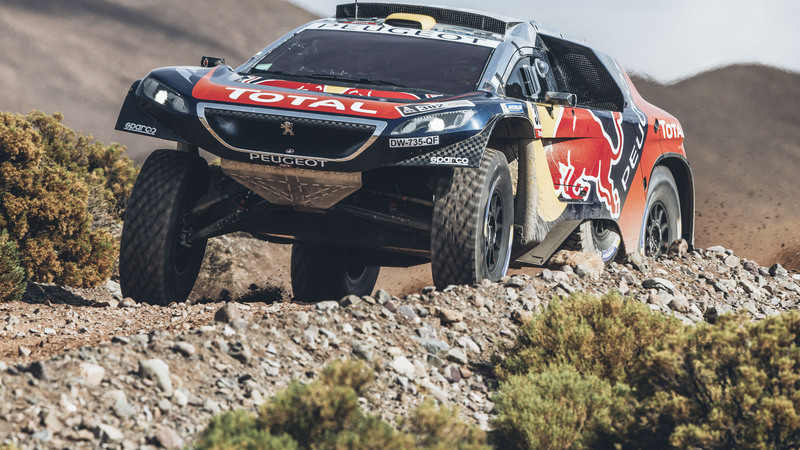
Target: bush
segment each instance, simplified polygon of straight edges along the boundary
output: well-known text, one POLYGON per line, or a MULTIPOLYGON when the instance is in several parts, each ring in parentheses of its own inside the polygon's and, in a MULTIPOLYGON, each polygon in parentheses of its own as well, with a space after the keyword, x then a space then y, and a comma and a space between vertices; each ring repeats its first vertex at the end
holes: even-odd
POLYGON ((285 450, 298 449, 297 442, 288 435, 274 436, 267 431, 259 427, 255 417, 243 410, 237 410, 213 417, 209 425, 202 435, 200 444, 196 445, 198 449, 210 449, 221 450, 225 449, 236 450, 242 449, 285 450))
POLYGON ((403 429, 416 437, 416 448, 439 449, 480 449, 487 448, 485 432, 474 426, 465 423, 459 418, 457 410, 444 407, 437 407, 433 401, 428 400, 423 403, 403 425, 403 429))
POLYGON ((661 341, 665 336, 681 332, 686 328, 678 320, 652 313, 647 306, 633 300, 627 300, 612 292, 599 299, 585 294, 576 294, 570 297, 552 301, 546 311, 520 328, 514 345, 508 352, 509 356, 495 369, 499 377, 505 379, 512 375, 544 372, 552 365, 570 365, 583 375, 594 375, 613 384, 619 382, 630 383, 633 365, 643 356, 648 347, 661 341))
POLYGON ((93 213, 107 214, 114 219, 121 219, 121 214, 131 193, 138 170, 132 161, 125 155, 124 147, 116 143, 106 146, 94 140, 91 135, 87 137, 76 133, 61 123, 62 115, 58 113, 48 116, 41 112, 33 111, 25 119, 31 123, 41 137, 44 154, 50 163, 63 167, 79 176, 90 188, 89 206, 91 211, 93 205, 98 206, 93 213))
POLYGON ((20 300, 26 288, 24 271, 20 265, 19 256, 15 242, 9 241, 7 231, 3 228, 0 232, 0 302, 20 300))
POLYGON ((723 316, 716 324, 685 327, 668 317, 651 314, 645 306, 623 300, 615 295, 608 295, 600 299, 582 296, 552 304, 547 311, 522 328, 512 352, 498 369, 503 381, 495 398, 498 414, 493 424, 496 429, 495 439, 501 446, 528 447, 585 447, 616 446, 642 448, 800 448, 800 313, 794 312, 751 323, 743 316, 723 316))
POLYGON ((560 449, 610 446, 609 433, 626 429, 631 419, 630 390, 623 384, 619 383, 614 387, 607 381, 590 374, 582 376, 571 365, 554 367, 544 372, 510 376, 507 380, 501 383, 499 392, 494 399, 498 415, 493 423, 498 448, 560 449))
POLYGON ((363 364, 348 362, 332 364, 324 370, 316 382, 304 385, 294 381, 282 392, 261 408, 258 421, 261 428, 267 430, 273 435, 287 434, 293 437, 302 448, 308 448, 313 445, 333 446, 347 444, 346 447, 357 448, 363 446, 371 448, 403 448, 397 446, 401 440, 389 425, 362 413, 358 403, 358 396, 372 376, 363 364))
POLYGON ((7 228, 9 240, 16 242, 25 276, 33 281, 87 287, 99 284, 110 276, 117 253, 117 243, 107 226, 119 219, 121 209, 130 191, 136 170, 119 146, 105 147, 73 132, 62 125, 60 115, 49 117, 35 111, 28 116, 0 113, 0 229, 7 228))
POLYGON ((800 314, 794 312, 768 318, 756 323, 749 323, 744 316, 722 316, 716 325, 704 325, 685 333, 669 336, 664 343, 640 360, 635 387, 641 403, 637 412, 640 425, 627 436, 636 442, 651 440, 661 446, 712 448, 796 448, 800 447, 800 314))
POLYGON ((451 410, 437 410, 431 405, 424 406, 410 420, 411 433, 396 430, 378 417, 363 414, 357 401, 373 374, 360 362, 335 362, 326 368, 316 381, 306 385, 293 381, 287 388, 261 407, 257 419, 242 411, 230 412, 214 419, 203 433, 196 447, 202 449, 245 448, 348 448, 353 449, 480 448, 485 441, 483 433, 459 421, 451 410), (413 432, 426 433, 431 435, 417 435, 413 432))

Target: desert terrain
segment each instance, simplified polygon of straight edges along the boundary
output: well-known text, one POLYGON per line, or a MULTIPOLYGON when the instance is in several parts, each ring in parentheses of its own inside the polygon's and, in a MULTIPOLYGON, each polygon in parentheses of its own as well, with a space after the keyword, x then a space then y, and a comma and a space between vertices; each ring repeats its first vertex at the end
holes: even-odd
MULTIPOLYGON (((800 268, 800 237, 796 230, 800 208, 792 189, 800 159, 800 74, 761 66, 728 66, 665 86, 633 75, 642 96, 676 116, 682 123, 696 187, 696 251, 644 266, 618 264, 596 278, 580 276, 570 270, 520 271, 499 283, 445 292, 430 291, 429 266, 384 270, 377 285, 384 292, 363 303, 320 308, 289 302, 289 248, 242 237, 219 239, 214 246, 232 270, 222 275, 207 267, 189 304, 161 307, 138 304, 122 298, 116 281, 88 290, 31 284, 23 301, 0 305, 0 417, 0 445, 7 441, 26 448, 63 445, 77 447, 166 445, 171 436, 188 445, 201 429, 197 420, 231 407, 251 408, 295 377, 307 380, 329 360, 365 352, 364 342, 387 385, 398 373, 429 387, 446 403, 474 405, 466 410, 475 423, 484 427, 491 407, 482 373, 485 359, 525 316, 537 311, 552 296, 578 290, 601 293, 616 288, 689 323, 709 320, 726 311, 743 311, 756 319, 797 308, 798 280, 791 275, 800 268), (425 353, 416 348, 416 332, 429 325, 449 347, 467 351, 445 361, 443 368, 428 368, 425 353), (179 396, 166 399, 152 382, 135 375, 139 361, 157 357, 169 363, 179 396), (399 350, 430 376, 403 374, 393 366, 399 350), (216 317, 229 304, 245 317, 216 317), (458 314, 455 322, 441 319, 441 307, 458 314), (471 378, 454 375, 452 365, 465 368, 471 378), (242 356, 242 343, 253 354, 242 356), (98 381, 96 366, 105 368, 98 381)), ((119 142, 127 146, 129 155, 140 164, 153 149, 172 144, 113 130, 117 114, 130 84, 153 68, 170 65, 197 65, 203 55, 223 57, 234 67, 292 28, 313 19, 314 15, 281 0, 174 0, 170 2, 110 0, 0 0, 0 45, 4 59, 0 69, 0 111, 63 113, 65 124, 106 143, 119 142)), ((423 395, 412 388, 392 386, 389 393, 375 392, 369 404, 391 419, 402 414, 423 395)))
MULTIPOLYGON (((118 142, 128 146, 128 155, 141 163, 152 150, 162 145, 156 140, 113 130, 119 108, 131 83, 154 68, 171 65, 197 65, 203 55, 224 57, 234 68, 276 38, 316 16, 293 5, 277 0, 239 0, 222 5, 209 0, 174 0, 167 5, 153 0, 132 3, 121 0, 82 0, 67 2, 48 0, 0 0, 0 45, 3 49, 4 64, 0 65, 0 77, 3 81, 0 110, 25 113, 35 108, 49 114, 62 111, 67 125, 106 143, 118 142)), ((696 246, 724 245, 763 264, 779 262, 789 267, 800 267, 800 241, 792 227, 800 213, 798 197, 791 195, 800 149, 800 107, 800 74, 759 66, 730 66, 711 71, 665 86, 634 76, 637 87, 645 98, 676 116, 685 130, 687 150, 695 177, 697 213, 696 246)))

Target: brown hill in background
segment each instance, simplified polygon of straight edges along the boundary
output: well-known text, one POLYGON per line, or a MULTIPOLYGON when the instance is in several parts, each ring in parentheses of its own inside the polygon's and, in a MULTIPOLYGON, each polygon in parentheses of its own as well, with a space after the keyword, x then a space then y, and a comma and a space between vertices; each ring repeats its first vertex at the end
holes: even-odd
MULTIPOLYGON (((168 2, 152 0, 0 0, 0 46, 3 58, 0 68, 0 110, 25 113, 32 109, 64 113, 66 124, 107 143, 114 141, 128 145, 128 153, 140 163, 152 149, 172 144, 113 130, 119 108, 131 83, 156 67, 171 65, 197 65, 202 55, 225 57, 228 63, 235 67, 279 36, 316 16, 281 0, 172 0, 168 2)), ((709 72, 666 86, 640 79, 635 82, 644 97, 680 118, 687 137, 686 146, 694 172, 697 191, 697 221, 696 242, 697 246, 723 245, 766 266, 776 261, 800 270, 800 240, 794 226, 800 219, 797 197, 794 192, 795 172, 800 166, 800 75, 758 66, 732 66, 709 72)))
POLYGON ((800 201, 795 193, 800 162, 800 74, 762 66, 738 65, 713 70, 667 86, 640 79, 633 80, 643 97, 673 114, 680 120, 686 135, 685 147, 693 169, 696 188, 697 229, 694 240, 697 246, 723 245, 766 266, 776 262, 800 270, 800 201))
POLYGON ((49 113, 62 112, 67 125, 106 143, 119 142, 128 146, 128 153, 140 162, 155 148, 174 144, 113 130, 119 110, 131 83, 156 67, 176 65, 198 65, 202 55, 224 57, 227 63, 236 67, 262 48, 292 29, 317 17, 303 9, 279 0, 135 0, 0 0, 0 81, 0 110, 23 113, 36 109, 49 113))

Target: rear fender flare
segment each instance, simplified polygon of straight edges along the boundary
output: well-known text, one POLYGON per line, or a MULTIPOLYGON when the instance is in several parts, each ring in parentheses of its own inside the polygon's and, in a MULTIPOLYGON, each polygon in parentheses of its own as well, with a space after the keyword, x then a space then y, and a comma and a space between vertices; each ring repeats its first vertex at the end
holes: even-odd
MULTIPOLYGON (((653 170, 659 166, 664 166, 670 171, 676 183, 680 203, 681 215, 681 237, 688 242, 690 249, 693 248, 694 242, 695 220, 695 194, 693 174, 689 163, 684 155, 677 153, 665 153, 657 158, 650 173, 647 178, 648 184, 653 170)), ((644 217, 639 240, 639 250, 643 253, 644 245, 644 217)))

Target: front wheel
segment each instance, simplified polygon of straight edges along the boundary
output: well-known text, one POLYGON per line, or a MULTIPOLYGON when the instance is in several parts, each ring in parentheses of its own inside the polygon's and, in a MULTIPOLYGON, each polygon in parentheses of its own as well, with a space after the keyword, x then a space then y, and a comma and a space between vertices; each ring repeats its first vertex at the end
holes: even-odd
POLYGON ((666 253, 671 243, 681 237, 681 219, 680 202, 675 181, 670 171, 662 166, 654 168, 651 178, 644 222, 644 250, 646 256, 656 258, 666 253))
POLYGON ((338 299, 351 294, 362 296, 371 294, 375 286, 380 270, 380 266, 367 266, 357 250, 325 245, 298 242, 292 245, 291 262, 291 283, 295 300, 311 302, 333 299, 338 299))
POLYGON ((192 225, 189 221, 189 212, 192 205, 207 189, 210 172, 205 161, 200 156, 173 150, 156 150, 146 160, 135 182, 126 210, 120 245, 120 259, 119 263, 120 283, 123 296, 148 303, 166 305, 173 301, 181 302, 187 299, 196 280, 205 254, 206 240, 191 240, 192 225))
POLYGON ((506 274, 510 262, 514 211, 514 201, 511 177, 506 158, 501 152, 486 148, 480 168, 456 168, 447 176, 440 178, 435 198, 431 239, 431 258, 433 281, 437 287, 442 288, 452 284, 474 284, 484 279, 496 281, 506 274))

